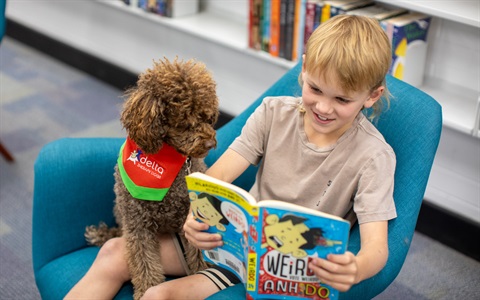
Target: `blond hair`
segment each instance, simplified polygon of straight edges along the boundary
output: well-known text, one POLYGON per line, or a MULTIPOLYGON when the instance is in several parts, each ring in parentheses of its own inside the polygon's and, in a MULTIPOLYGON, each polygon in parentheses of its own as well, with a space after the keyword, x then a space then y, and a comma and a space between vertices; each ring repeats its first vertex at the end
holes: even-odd
MULTIPOLYGON (((344 91, 358 91, 367 90, 372 92, 380 86, 386 87, 383 96, 388 106, 389 102, 389 93, 386 86, 385 78, 391 63, 391 43, 377 20, 368 17, 352 15, 338 15, 322 24, 313 32, 306 45, 304 62, 305 70, 311 74, 317 74, 327 79, 329 75, 335 75, 344 91)), ((373 107, 372 119, 382 111, 382 101, 377 101, 373 107)), ((300 83, 303 83, 300 75, 300 83)))

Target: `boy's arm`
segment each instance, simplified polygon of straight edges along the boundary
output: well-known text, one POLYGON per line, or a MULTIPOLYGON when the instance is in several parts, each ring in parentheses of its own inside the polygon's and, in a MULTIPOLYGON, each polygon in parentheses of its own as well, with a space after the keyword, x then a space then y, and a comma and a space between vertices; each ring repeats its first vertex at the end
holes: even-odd
POLYGON ((388 258, 388 221, 378 221, 376 222, 372 222, 361 224, 360 228, 361 248, 356 257, 358 269, 357 277, 354 283, 358 283, 375 275, 382 270, 386 263, 388 258))
POLYGON ((371 277, 378 273, 385 265, 388 258, 388 221, 369 222, 360 225, 361 248, 356 257, 351 251, 341 255, 329 255, 327 260, 321 259, 314 260, 310 266, 320 280, 325 283, 342 292, 349 290, 351 286, 371 277))
MULTIPOLYGON (((246 159, 233 150, 228 149, 206 172, 206 174, 216 178, 230 183, 246 170, 250 164, 246 159)), ((197 221, 190 212, 183 227, 185 235, 191 244, 200 249, 212 249, 223 245, 222 239, 220 234, 212 234, 204 231, 208 230, 208 225, 197 221)))
POLYGON ((242 174, 251 164, 242 156, 233 150, 228 149, 221 156, 206 172, 206 174, 229 183, 233 182, 236 178, 242 174))

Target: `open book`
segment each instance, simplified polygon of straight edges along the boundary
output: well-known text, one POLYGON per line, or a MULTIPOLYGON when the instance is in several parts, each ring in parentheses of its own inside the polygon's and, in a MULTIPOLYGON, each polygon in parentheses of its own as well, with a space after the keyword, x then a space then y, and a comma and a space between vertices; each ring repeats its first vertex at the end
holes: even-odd
POLYGON ((330 253, 340 254, 345 252, 347 247, 350 223, 344 219, 300 206, 281 201, 269 200, 256 201, 248 192, 236 186, 197 172, 186 177, 191 202, 192 214, 200 221, 210 225, 209 232, 222 234, 224 246, 202 252, 206 261, 220 266, 236 274, 245 285, 248 299, 338 299, 338 291, 321 283, 309 268, 308 264, 312 257, 325 257, 330 253))

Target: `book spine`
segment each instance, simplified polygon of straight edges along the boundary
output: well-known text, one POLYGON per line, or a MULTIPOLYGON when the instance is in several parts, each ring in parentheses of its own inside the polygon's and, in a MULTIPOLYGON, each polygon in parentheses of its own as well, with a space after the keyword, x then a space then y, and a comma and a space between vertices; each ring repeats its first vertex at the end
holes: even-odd
POLYGON ((270 25, 271 11, 271 1, 269 0, 263 0, 263 10, 262 17, 263 15, 262 24, 262 50, 266 52, 269 52, 270 37, 270 29, 271 23, 270 25))
POLYGON ((286 14, 285 43, 285 59, 290 60, 291 62, 293 53, 294 45, 294 32, 295 20, 296 0, 287 0, 286 14))
POLYGON ((291 60, 293 61, 297 60, 298 54, 298 47, 299 29, 300 25, 301 27, 300 21, 301 5, 301 1, 299 0, 294 0, 294 11, 293 30, 292 47, 292 51, 291 60))
POLYGON ((297 61, 303 55, 304 43, 305 24, 306 20, 306 0, 297 0, 296 4, 295 17, 296 21, 295 22, 296 26, 295 30, 294 43, 294 48, 292 56, 292 61, 297 61))
POLYGON ((174 0, 166 0, 165 7, 165 14, 167 17, 172 18, 173 16, 173 10, 174 0))
POLYGON ((280 0, 280 24, 279 53, 279 57, 284 58, 286 57, 285 50, 286 52, 286 38, 287 30, 286 26, 287 22, 287 2, 290 0, 280 0))
POLYGON ((308 40, 314 29, 315 21, 315 10, 316 6, 315 1, 309 0, 308 0, 306 4, 305 23, 304 39, 303 44, 305 46, 308 40))
MULTIPOLYGON (((166 0, 157 0, 157 14, 158 14, 162 16, 167 16, 166 5, 167 5, 166 0)), ((171 16, 171 15, 169 16, 170 18, 171 16)))
POLYGON ((254 42, 254 48, 257 50, 261 50, 262 27, 262 22, 261 24, 262 18, 262 13, 263 9, 262 7, 263 5, 262 0, 254 0, 255 5, 254 10, 254 19, 255 23, 256 31, 254 42))
POLYGON ((250 48, 257 49, 255 50, 260 50, 261 48, 261 31, 260 33, 261 27, 260 21, 261 17, 261 7, 262 5, 261 0, 252 0, 251 3, 252 3, 251 10, 251 33, 250 48))
POLYGON ((270 47, 269 52, 272 56, 277 57, 279 56, 280 40, 280 1, 282 0, 272 0, 271 3, 271 16, 270 20, 271 24, 270 29, 270 47))
POLYGON ((138 7, 144 10, 148 9, 147 8, 147 0, 138 0, 138 7))
POLYGON ((325 22, 330 19, 331 15, 331 5, 329 4, 324 4, 322 8, 322 12, 321 17, 320 24, 325 22))
POLYGON ((319 2, 320 3, 316 3, 315 8, 314 26, 312 33, 321 23, 321 22, 323 14, 323 10, 324 4, 319 2))
POLYGON ((248 23, 247 27, 248 37, 248 46, 249 48, 253 48, 253 0, 249 0, 248 9, 248 23))

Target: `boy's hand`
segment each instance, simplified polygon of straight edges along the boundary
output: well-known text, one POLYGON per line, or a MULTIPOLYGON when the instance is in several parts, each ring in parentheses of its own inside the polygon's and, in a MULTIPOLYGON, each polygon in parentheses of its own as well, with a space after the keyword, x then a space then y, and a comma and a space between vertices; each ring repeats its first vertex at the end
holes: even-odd
POLYGON ((344 254, 338 255, 331 254, 327 256, 327 260, 319 258, 315 258, 309 265, 309 267, 315 274, 320 281, 342 292, 348 291, 356 282, 357 284, 358 267, 355 255, 349 251, 344 254))
POLYGON ((185 236, 190 243, 199 249, 206 250, 212 249, 223 245, 222 238, 220 234, 215 234, 209 233, 204 231, 208 230, 209 226, 207 224, 199 222, 194 218, 192 214, 189 214, 187 218, 183 228, 185 233, 185 236))

